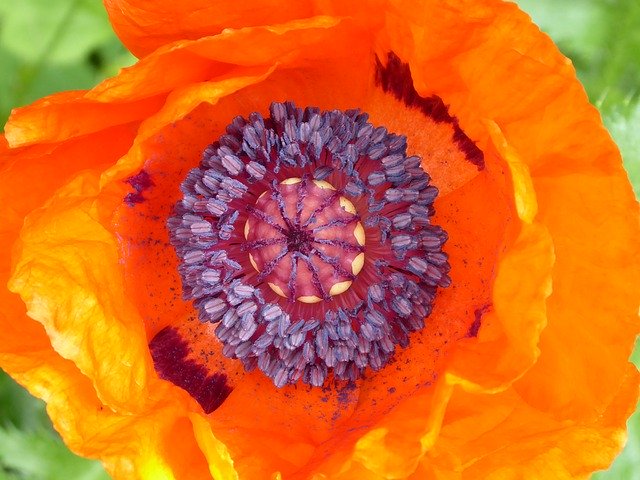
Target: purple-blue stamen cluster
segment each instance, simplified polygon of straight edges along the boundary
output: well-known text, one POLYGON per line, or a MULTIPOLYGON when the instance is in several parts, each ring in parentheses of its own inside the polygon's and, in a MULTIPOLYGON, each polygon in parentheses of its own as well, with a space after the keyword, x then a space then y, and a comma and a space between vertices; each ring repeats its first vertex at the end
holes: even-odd
MULTIPOLYGON (((253 112, 248 119, 236 117, 221 137, 205 150, 200 165, 189 172, 181 187, 183 195, 168 223, 171 240, 178 254, 185 298, 193 301, 201 321, 217 324, 215 334, 223 344, 223 355, 241 360, 248 371, 258 368, 279 387, 301 381, 314 386, 323 386, 331 372, 336 379, 353 381, 361 377, 368 367, 377 371, 390 361, 396 346, 407 347, 410 333, 420 330, 431 311, 437 287, 450 285, 448 257, 441 249, 447 238, 446 232, 430 223, 437 191, 422 168, 419 156, 406 156, 406 138, 367 123, 368 115, 357 110, 324 112, 312 107, 300 109, 291 102, 271 104, 269 118, 253 112), (274 240, 247 242, 242 231, 249 216, 261 215, 255 206, 258 197, 266 191, 277 202, 279 182, 293 177, 308 180, 325 180, 355 205, 366 234, 365 265, 346 292, 310 305, 275 295, 248 261, 248 254, 274 244, 274 240)), ((290 248, 305 244, 305 251, 292 252, 291 276, 295 279, 297 262, 304 256, 315 255, 326 268, 336 268, 338 258, 318 253, 321 249, 310 249, 309 240, 288 242, 290 248)), ((311 239, 319 245, 333 240, 311 239)), ((303 203, 299 197, 297 212, 303 203)))

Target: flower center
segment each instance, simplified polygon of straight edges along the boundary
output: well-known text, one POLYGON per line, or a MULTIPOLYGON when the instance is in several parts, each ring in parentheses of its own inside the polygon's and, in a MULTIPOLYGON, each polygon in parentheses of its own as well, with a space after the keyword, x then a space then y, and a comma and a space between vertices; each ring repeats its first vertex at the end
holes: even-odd
POLYGON ((272 104, 268 119, 257 113, 234 119, 222 136, 205 150, 200 165, 189 172, 181 187, 184 195, 168 222, 171 240, 179 257, 184 297, 193 300, 200 320, 213 324, 224 355, 241 361, 247 371, 258 368, 279 387, 300 381, 319 387, 331 377, 354 382, 368 369, 377 371, 390 361, 396 347, 407 347, 411 333, 422 329, 431 311, 437 288, 450 285, 448 257, 442 250, 448 234, 430 222, 437 193, 417 156, 406 156, 406 138, 367 123, 367 115, 356 110, 323 112, 316 108, 299 109, 291 102, 272 104))
POLYGON ((247 206, 249 216, 245 224, 244 234, 247 241, 243 246, 253 267, 259 272, 258 279, 264 280, 275 293, 289 300, 307 303, 317 303, 347 291, 364 264, 364 230, 353 203, 343 196, 329 182, 304 178, 288 178, 261 194, 254 206, 247 206))

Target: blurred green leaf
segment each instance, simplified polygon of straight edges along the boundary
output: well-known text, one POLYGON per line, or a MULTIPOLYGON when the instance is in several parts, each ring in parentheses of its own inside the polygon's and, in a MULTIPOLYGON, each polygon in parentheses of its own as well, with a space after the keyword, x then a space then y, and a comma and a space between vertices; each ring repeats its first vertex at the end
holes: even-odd
POLYGON ((109 23, 105 22, 106 14, 100 2, 93 0, 23 0, 19 2, 3 2, 0 12, 4 20, 0 38, 5 48, 17 56, 31 63, 39 62, 43 57, 53 63, 65 63, 82 61, 88 52, 110 39, 113 35, 109 23))
POLYGON ((518 5, 530 14, 535 22, 547 33, 551 36, 565 55, 572 59, 580 78, 588 92, 591 100, 604 114, 634 102, 640 94, 640 63, 638 55, 640 49, 640 2, 633 0, 574 0, 570 2, 563 2, 555 0, 517 0, 518 5))
MULTIPOLYGON (((588 0, 574 0, 570 2, 560 2, 556 0, 519 0, 515 2, 525 11, 531 15, 534 22, 553 38, 555 43, 562 49, 564 53, 575 61, 576 57, 583 59, 591 59, 599 57, 606 40, 606 36, 609 26, 603 20, 607 6, 605 2, 588 0)), ((588 63, 585 69, 589 69, 588 63)))
POLYGON ((3 74, 0 74, 0 124, 4 124, 8 113, 12 107, 16 106, 15 99, 13 92, 17 83, 18 72, 20 65, 20 61, 9 52, 2 47, 2 43, 0 41, 0 70, 3 74))
POLYGON ((0 69, 3 73, 0 77, 0 121, 4 124, 11 108, 29 103, 53 92, 69 89, 86 89, 92 87, 107 75, 115 73, 118 67, 131 63, 135 60, 123 47, 113 33, 101 2, 94 0, 22 0, 18 2, 0 2, 0 69))
POLYGON ((99 463, 79 457, 71 453, 52 431, 43 429, 28 431, 21 430, 14 427, 0 428, 0 470, 19 478, 34 480, 60 480, 64 479, 83 480, 105 480, 109 478, 99 463))
POLYGON ((33 397, 29 393, 18 386, 13 380, 0 370, 0 428, 11 426, 27 430, 32 430, 40 428, 50 425, 44 406, 44 402, 33 397))
POLYGON ((640 137, 639 133, 640 123, 640 102, 636 102, 634 105, 623 107, 604 117, 605 124, 621 151, 625 165, 637 197, 640 197, 640 137))
POLYGON ((9 377, 0 370, 0 480, 108 480, 108 476, 99 462, 85 459, 77 456, 70 452, 53 429, 45 410, 44 402, 33 397, 19 386, 9 377))

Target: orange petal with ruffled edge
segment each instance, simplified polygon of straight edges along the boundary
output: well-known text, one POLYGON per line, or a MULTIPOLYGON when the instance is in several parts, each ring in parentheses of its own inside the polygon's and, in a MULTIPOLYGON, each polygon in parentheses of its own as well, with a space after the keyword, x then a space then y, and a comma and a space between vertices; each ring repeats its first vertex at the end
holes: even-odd
POLYGON ((284 2, 277 0, 254 2, 246 2, 230 10, 227 3, 223 1, 191 0, 183 2, 162 1, 149 4, 124 0, 105 0, 105 4, 115 31, 123 42, 136 56, 143 57, 161 46, 179 40, 189 39, 193 40, 203 37, 217 34, 226 28, 235 28, 282 23, 298 18, 307 18, 313 16, 314 7, 309 2, 284 2))
MULTIPOLYGON (((35 336, 25 350, 11 318, 0 318, 12 338, 3 340, 3 366, 50 403, 52 418, 74 450, 103 459, 114 476, 198 478, 208 475, 247 478, 378 478, 428 474, 457 479, 535 471, 545 461, 557 475, 581 474, 607 464, 619 447, 625 419, 637 396, 637 375, 626 362, 637 329, 637 221, 628 215, 638 211, 618 156, 565 59, 515 6, 494 2, 449 2, 425 2, 417 12, 393 1, 367 20, 320 17, 269 28, 248 28, 194 41, 210 24, 169 22, 159 36, 139 48, 146 53, 165 41, 176 41, 93 90, 60 97, 16 112, 6 132, 18 158, 34 158, 6 169, 2 182, 11 193, 28 184, 28 171, 54 160, 67 168, 43 180, 41 193, 28 200, 9 198, 0 213, 11 220, 1 239, 9 249, 21 228, 11 285, 26 301, 30 317, 43 324, 52 344, 11 295, 11 315, 23 319, 35 336), (441 95, 465 132, 485 151, 486 168, 481 171, 453 156, 425 156, 425 165, 442 191, 436 220, 448 230, 454 287, 440 294, 426 330, 413 336, 411 347, 398 353, 397 363, 358 383, 358 388, 334 392, 288 388, 278 390, 260 374, 228 371, 234 390, 218 410, 207 416, 186 392, 156 377, 146 344, 162 326, 179 324, 183 337, 194 340, 206 327, 188 320, 189 306, 172 294, 180 286, 163 222, 177 196, 177 183, 234 115, 265 110, 271 101, 288 99, 325 108, 361 107, 371 111, 372 121, 394 126, 421 153, 429 152, 428 136, 446 140, 450 126, 440 127, 375 84, 376 62, 386 63, 390 51, 407 64, 420 96, 441 95), (75 166, 61 153, 89 141, 100 159, 113 138, 100 135, 104 128, 128 130, 129 151, 113 168, 104 169, 126 152, 105 151, 105 162, 75 166), (155 182, 134 209, 122 203, 131 187, 125 182, 144 168, 155 182), (20 220, 59 189, 45 207, 28 215, 24 229, 20 220), (34 366, 33 357, 47 361, 52 372, 34 366), (76 110, 88 120, 78 125, 68 114, 76 110), (159 299, 146 295, 145 287, 158 287, 159 299), (173 439, 180 437, 184 450, 172 451, 173 439), (164 74, 173 61, 182 67, 170 75, 164 74), (69 182, 83 168, 95 169, 69 182), (60 385, 70 397, 54 395, 60 385), (526 268, 527 279, 514 288, 526 268)), ((257 10, 251 21, 258 25, 269 19, 257 10)), ((289 15, 276 7, 268 15, 289 15)), ((143 38, 132 29, 132 44, 143 38)), ((233 369, 213 362, 211 368, 233 369)))
POLYGON ((228 2, 219 0, 186 0, 182 2, 174 2, 166 0, 157 1, 152 4, 128 0, 103 0, 112 25, 117 34, 130 51, 140 58, 146 56, 158 48, 182 40, 193 40, 218 34, 227 29, 241 29, 247 27, 282 24, 295 20, 324 15, 333 17, 356 16, 367 22, 376 17, 370 13, 375 7, 384 4, 380 1, 346 3, 339 1, 314 0, 302 2, 289 0, 275 0, 247 1, 231 6, 228 2))

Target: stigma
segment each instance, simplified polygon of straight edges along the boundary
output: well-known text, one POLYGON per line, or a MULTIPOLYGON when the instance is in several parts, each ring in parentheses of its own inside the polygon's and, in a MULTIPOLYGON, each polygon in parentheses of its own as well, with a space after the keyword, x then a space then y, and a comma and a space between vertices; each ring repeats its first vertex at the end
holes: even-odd
POLYGON ((257 113, 234 119, 223 135, 206 149, 198 167, 191 170, 182 184, 183 195, 168 222, 171 241, 179 258, 184 297, 193 302, 201 321, 216 324, 215 335, 223 345, 222 354, 242 362, 247 371, 259 369, 279 387, 300 382, 320 387, 329 379, 356 381, 369 369, 376 372, 391 361, 395 349, 408 347, 410 334, 423 328, 433 307, 437 288, 450 285, 448 257, 441 249, 448 238, 445 231, 431 223, 437 191, 417 156, 407 156, 406 138, 370 124, 366 114, 358 110, 324 111, 311 107, 302 110, 290 102, 272 104, 267 118, 257 113))
POLYGON ((284 180, 262 193, 254 205, 247 206, 249 216, 245 224, 244 232, 247 242, 243 246, 252 265, 259 274, 257 279, 265 282, 276 294, 291 301, 314 303, 330 301, 333 296, 344 293, 350 286, 364 264, 364 229, 352 202, 340 194, 334 186, 324 180, 316 180, 306 174, 302 178, 292 177, 284 180))

